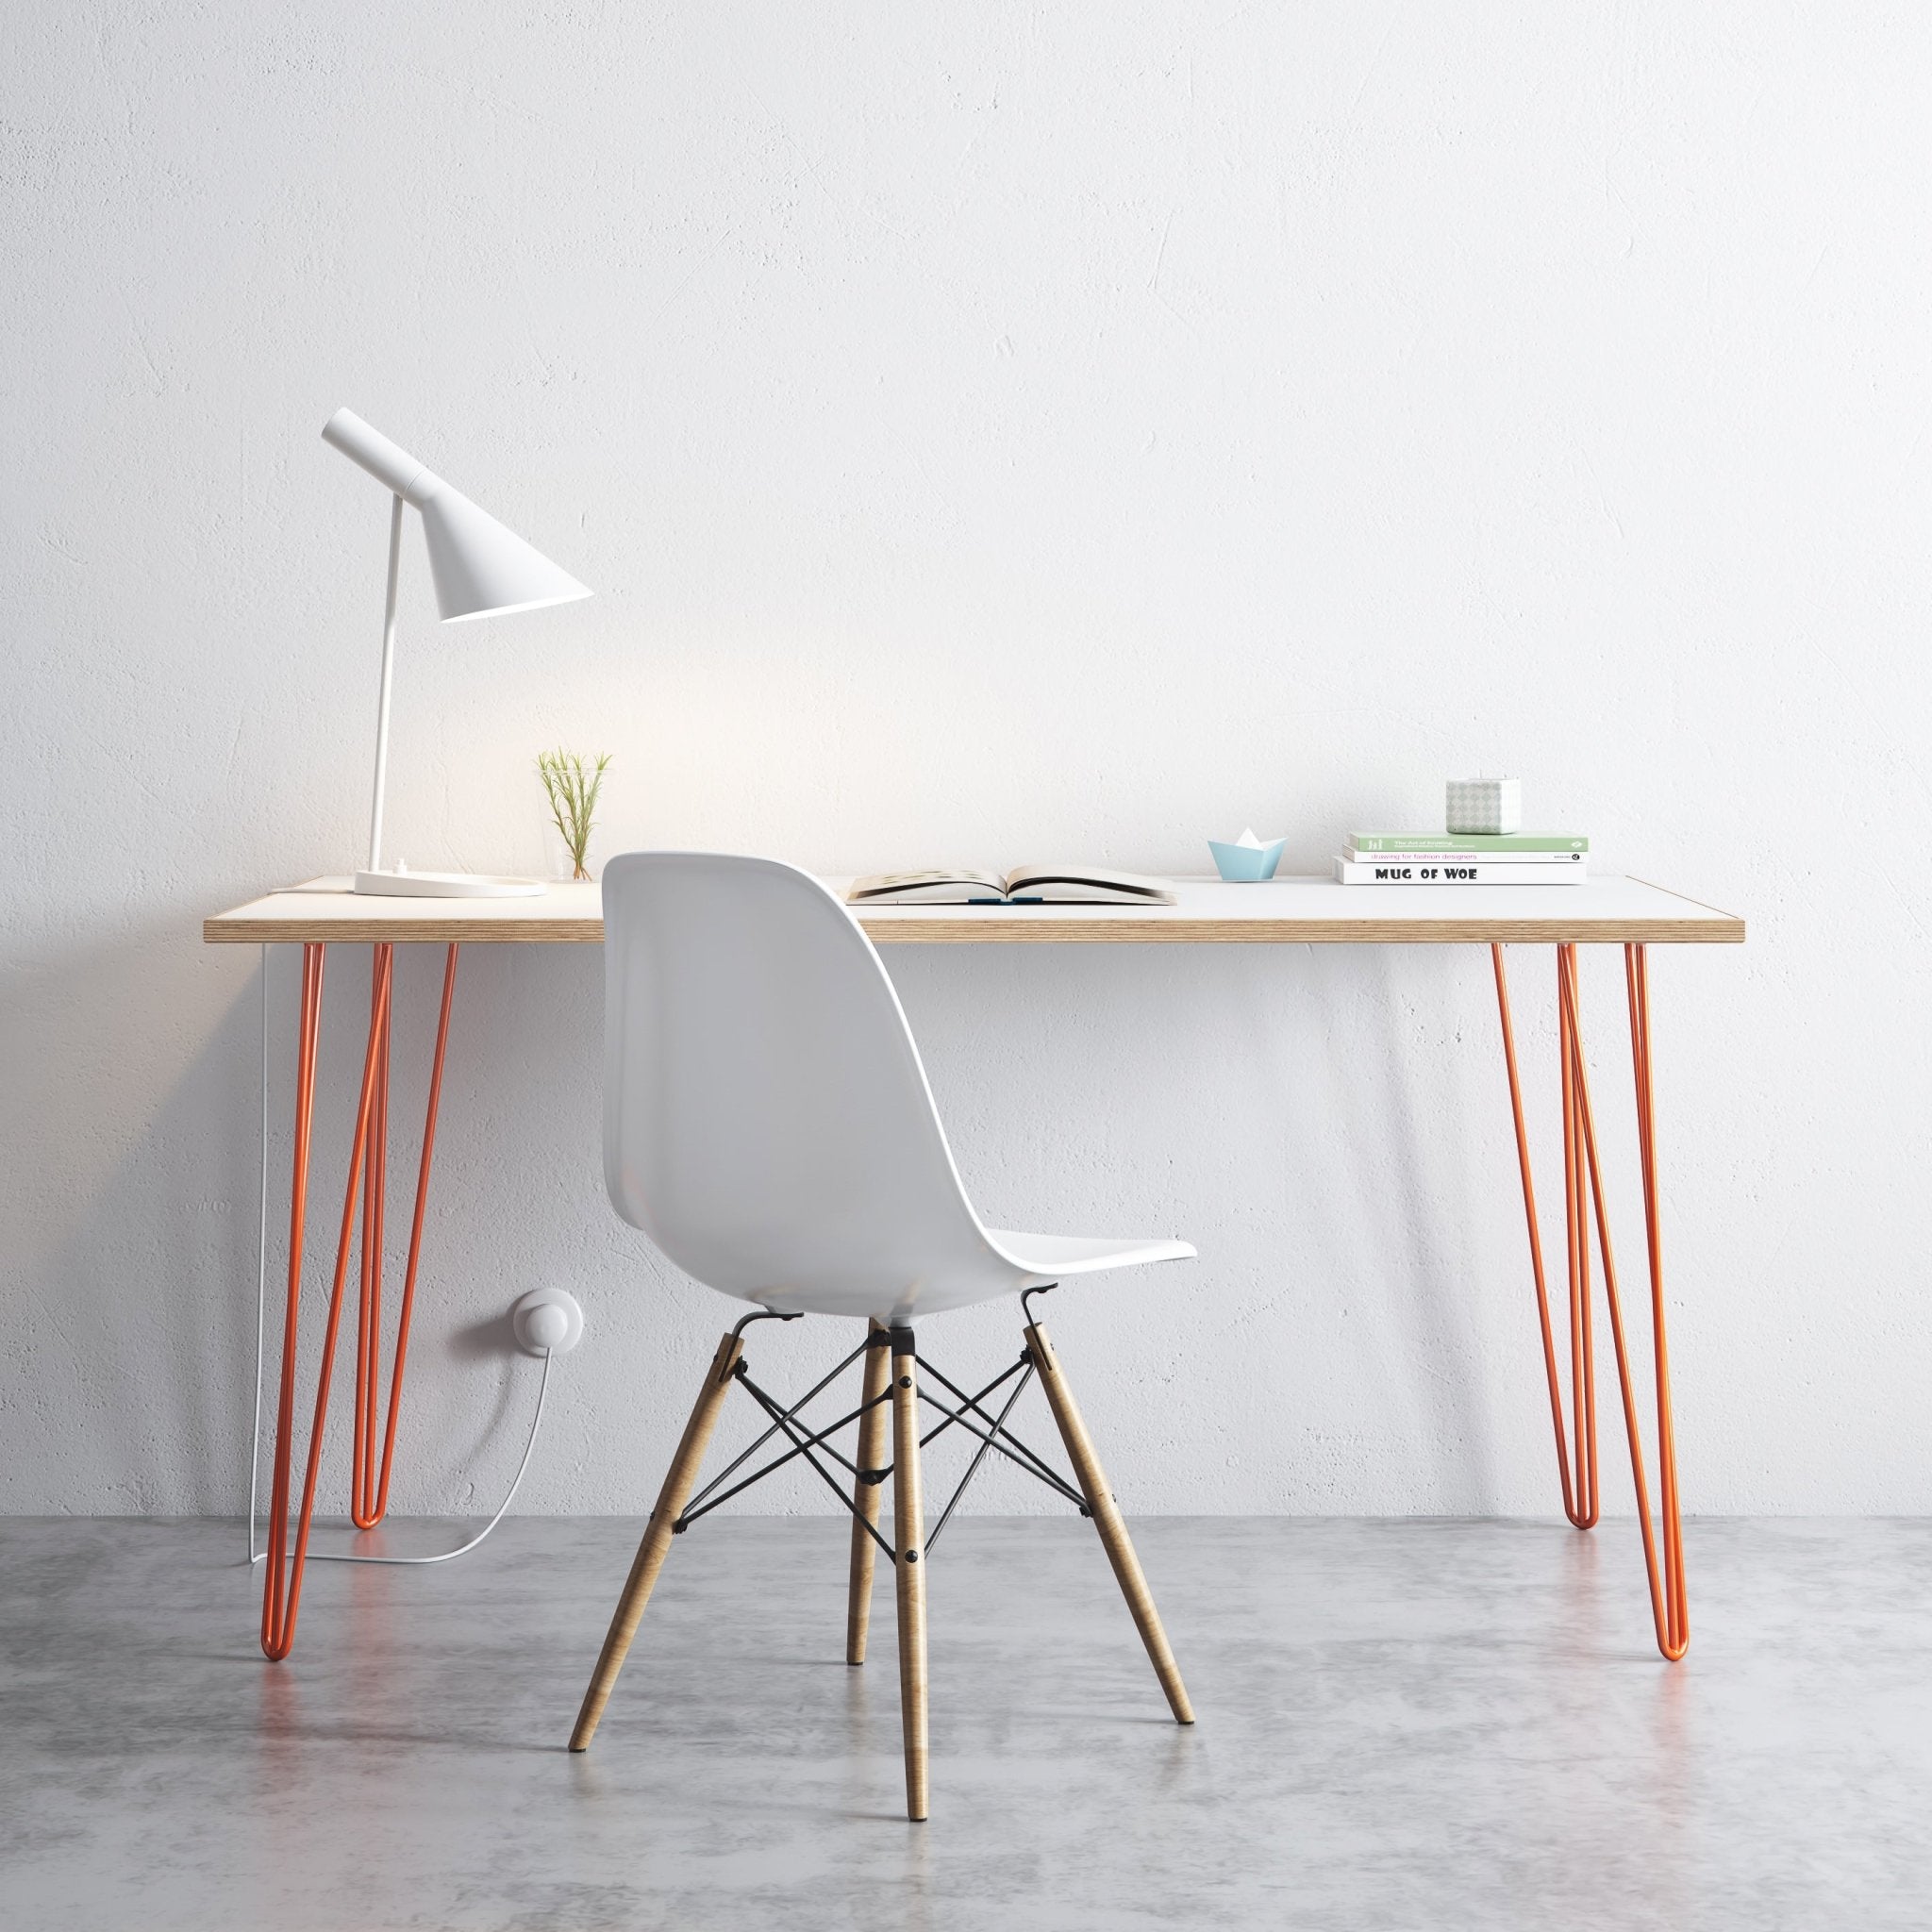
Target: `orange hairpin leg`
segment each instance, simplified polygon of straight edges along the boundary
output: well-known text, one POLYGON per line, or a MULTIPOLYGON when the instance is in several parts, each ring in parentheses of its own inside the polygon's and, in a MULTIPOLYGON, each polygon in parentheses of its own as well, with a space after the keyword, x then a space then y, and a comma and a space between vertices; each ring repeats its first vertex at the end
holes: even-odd
POLYGON ((379 1401, 382 1273, 384 1254, 393 946, 380 942, 372 948, 370 1028, 377 1056, 376 1084, 364 1139, 361 1243, 351 1474, 351 1519, 358 1529, 372 1528, 379 1520, 373 1452, 379 1401))
POLYGON ((1576 1174, 1573 1084, 1570 1077, 1567 1013, 1561 1018, 1567 1253, 1569 1259, 1569 1323, 1574 1457, 1568 1446, 1561 1387, 1549 1307, 1545 1271, 1505 969, 1500 944, 1491 947, 1547 1383, 1564 1510, 1569 1521, 1579 1529, 1590 1529, 1598 1521, 1599 1504, 1593 1371, 1587 1283, 1588 1255, 1585 1249, 1579 1270, 1576 1236, 1576 1174))
POLYGON ((1565 1216, 1570 1293, 1573 1400, 1578 1479, 1573 1487, 1501 946, 1491 947, 1565 1509, 1572 1523, 1588 1529, 1598 1517, 1589 1251, 1591 1222, 1594 1221, 1624 1418, 1657 1641, 1663 1657, 1676 1661, 1689 1648, 1689 1624, 1662 1291, 1645 947, 1624 946, 1651 1298, 1662 1534, 1654 1524, 1603 1186, 1580 1024, 1580 1005, 1575 946, 1557 947, 1558 1023, 1565 1164, 1565 1216))
POLYGON ((368 1368, 366 1384, 358 1384, 358 1428, 352 1474, 353 1519, 359 1528, 375 1527, 387 1512, 401 1398, 420 1263, 426 1203, 457 971, 458 946, 447 948, 438 1028, 427 1098, 413 1214, 379 1462, 375 1451, 379 1391, 379 1331, 383 1189, 386 1165, 388 1023, 386 1018, 381 1114, 373 1130, 375 1143, 369 1162, 370 1189, 375 1204, 373 1223, 365 1217, 364 1274, 369 1289, 365 1321, 368 1368))
POLYGON ((262 1649, 273 1660, 287 1656, 294 1620, 284 1565, 289 1510, 291 1429, 295 1390, 295 1352, 301 1266, 306 1226, 307 1193, 325 947, 312 943, 304 945, 300 1014, 285 1330, 277 1404, 276 1440, 271 1494, 261 1632, 262 1649))
POLYGON ((287 1657, 292 1644, 312 1517, 333 1362, 341 1324, 358 1197, 388 1013, 389 977, 378 973, 375 1009, 365 1060, 328 1317, 325 1330, 293 1555, 288 1553, 295 1352, 317 1038, 319 1033, 324 947, 305 944, 293 1195, 284 1347, 261 1624, 261 1647, 271 1661, 287 1657))
POLYGON ((352 1518, 367 1528, 386 1510, 409 1324, 418 1277, 426 1198, 455 981, 458 947, 448 948, 408 1263, 378 1474, 375 1455, 378 1404, 380 1290, 393 958, 390 944, 374 948, 370 1027, 300 1507, 290 1549, 295 1360, 325 948, 315 942, 304 946, 287 1296, 260 1642, 270 1660, 285 1659, 292 1646, 312 1519, 328 1399, 360 1195, 363 1242, 359 1286, 352 1518))
POLYGON ((1660 1651, 1674 1661, 1689 1649, 1690 1628, 1663 1297, 1658 1194, 1655 1160, 1654 1116, 1646 948, 1641 944, 1625 944, 1625 974, 1645 1217, 1647 1268, 1651 1303, 1661 1536, 1661 1573, 1645 1494, 1639 1435, 1619 1334, 1619 1362, 1655 1622, 1660 1651))

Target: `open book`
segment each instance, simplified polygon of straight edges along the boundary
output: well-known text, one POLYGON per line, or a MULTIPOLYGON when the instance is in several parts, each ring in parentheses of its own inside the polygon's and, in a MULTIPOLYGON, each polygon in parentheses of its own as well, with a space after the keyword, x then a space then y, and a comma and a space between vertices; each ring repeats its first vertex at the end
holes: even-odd
POLYGON ((1021 865, 1002 875, 960 870, 943 870, 867 875, 854 880, 845 896, 848 904, 974 904, 1091 903, 1134 905, 1173 905, 1176 900, 1167 882, 1158 878, 1085 866, 1021 865))

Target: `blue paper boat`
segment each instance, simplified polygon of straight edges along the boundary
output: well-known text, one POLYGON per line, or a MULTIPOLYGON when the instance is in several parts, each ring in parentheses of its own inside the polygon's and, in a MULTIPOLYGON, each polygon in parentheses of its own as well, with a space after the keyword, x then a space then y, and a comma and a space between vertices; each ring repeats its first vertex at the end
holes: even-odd
POLYGON ((1285 842, 1285 837, 1258 846, 1211 840, 1208 841, 1221 878, 1227 882, 1262 882, 1274 877, 1285 842))

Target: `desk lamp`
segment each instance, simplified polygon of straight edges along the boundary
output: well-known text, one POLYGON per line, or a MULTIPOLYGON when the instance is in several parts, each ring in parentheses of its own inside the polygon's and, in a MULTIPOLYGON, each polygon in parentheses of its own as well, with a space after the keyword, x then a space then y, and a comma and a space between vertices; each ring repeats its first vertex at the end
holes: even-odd
POLYGON ((406 502, 421 512, 439 611, 444 623, 533 609, 589 596, 590 591, 345 408, 341 408, 323 426, 323 438, 389 488, 392 495, 376 746, 367 867, 355 874, 354 891, 363 893, 439 897, 537 896, 546 890, 540 880, 382 869, 381 847, 403 511, 406 502))

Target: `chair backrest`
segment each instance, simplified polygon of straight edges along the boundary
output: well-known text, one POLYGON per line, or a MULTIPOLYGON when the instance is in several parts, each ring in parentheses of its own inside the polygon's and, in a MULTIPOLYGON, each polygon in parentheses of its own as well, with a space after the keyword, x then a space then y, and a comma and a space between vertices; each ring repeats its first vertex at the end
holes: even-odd
POLYGON ((916 1305, 921 1282, 960 1268, 983 1270, 995 1259, 962 1191, 902 1008, 874 947, 841 903, 809 874, 772 859, 700 853, 638 852, 610 859, 603 874, 607 976, 605 1131, 606 1179, 615 1208, 690 1274, 717 1290, 773 1306, 863 1314, 916 1305))

